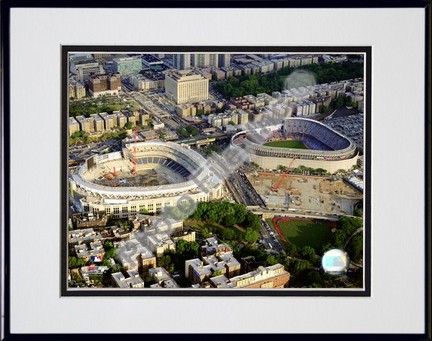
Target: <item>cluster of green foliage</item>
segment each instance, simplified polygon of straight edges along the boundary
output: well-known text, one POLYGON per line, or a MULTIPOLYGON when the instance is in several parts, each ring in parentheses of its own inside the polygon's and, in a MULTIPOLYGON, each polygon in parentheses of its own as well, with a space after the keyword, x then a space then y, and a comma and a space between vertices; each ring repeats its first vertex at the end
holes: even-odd
POLYGON ((206 221, 207 222, 221 224, 226 227, 230 227, 236 224, 245 228, 251 228, 257 231, 262 227, 258 216, 248 211, 245 206, 235 203, 231 203, 225 200, 223 201, 203 202, 198 204, 197 208, 190 218, 196 220, 206 221))
POLYGON ((68 264, 69 262, 69 268, 74 268, 81 267, 86 265, 86 261, 83 259, 79 259, 73 256, 72 255, 69 259, 68 264))
MULTIPOLYGON (((160 257, 157 258, 157 266, 165 268, 169 273, 173 273, 176 269, 179 270, 183 270, 184 268, 185 261, 189 259, 198 257, 199 245, 196 241, 190 242, 183 240, 179 240, 176 244, 176 251, 170 251, 160 257)), ((153 279, 149 277, 145 278, 145 282, 153 283, 153 279)))
POLYGON ((198 242, 192 241, 194 242, 190 242, 183 240, 179 240, 176 244, 176 253, 188 256, 193 256, 198 254, 199 246, 198 242))
POLYGON ((355 208, 354 209, 354 215, 358 217, 363 217, 363 209, 358 207, 357 207, 355 208))
POLYGON ((222 148, 215 144, 210 144, 202 149, 207 156, 210 155, 214 152, 219 153, 222 151, 222 148))
POLYGON ((184 128, 180 128, 177 130, 178 134, 181 138, 186 138, 191 136, 195 136, 199 134, 199 130, 195 127, 190 125, 191 126, 187 126, 184 128))
MULTIPOLYGON (((236 240, 240 237, 245 241, 249 243, 255 243, 259 238, 259 231, 261 227, 261 223, 259 217, 246 209, 243 205, 226 201, 215 201, 211 202, 203 202, 199 204, 195 212, 189 217, 192 219, 222 225, 218 232, 223 240, 236 240), (244 234, 239 237, 240 231, 233 226, 236 225, 246 230, 244 234)), ((204 238, 210 235, 210 231, 202 229, 202 234, 204 238)))
POLYGON ((334 246, 338 248, 344 249, 346 244, 346 250, 349 256, 353 261, 357 261, 362 258, 363 250, 363 234, 361 233, 356 234, 353 236, 354 232, 363 226, 363 222, 362 218, 358 217, 352 217, 344 216, 340 218, 337 231, 334 234, 334 246))
POLYGON ((69 138, 69 144, 70 146, 78 144, 89 143, 99 141, 105 141, 111 139, 115 139, 119 140, 124 139, 127 135, 127 133, 125 129, 118 129, 116 130, 108 131, 98 137, 90 137, 87 133, 83 131, 79 131, 72 134, 69 138))
POLYGON ((77 144, 88 143, 90 143, 92 139, 89 137, 88 133, 87 133, 83 131, 76 131, 78 132, 74 132, 69 138, 69 146, 77 144))
POLYGON ((280 75, 276 72, 265 75, 245 75, 238 77, 232 77, 225 81, 219 82, 216 84, 216 88, 221 94, 227 98, 236 97, 240 97, 249 94, 266 93, 270 93, 274 91, 280 91, 283 87, 283 80, 280 79, 280 75))
POLYGON ((112 215, 108 217, 107 225, 110 226, 116 226, 121 227, 128 231, 130 230, 132 226, 131 225, 128 219, 126 218, 121 219, 115 218, 112 215))
POLYGON ((171 255, 167 254, 157 258, 157 265, 158 267, 162 267, 164 268, 170 273, 174 272, 175 268, 175 264, 172 261, 171 255))
POLYGON ((232 77, 225 81, 218 82, 215 87, 222 95, 228 98, 235 97, 239 97, 250 94, 265 93, 270 93, 274 91, 281 91, 284 87, 285 78, 295 70, 306 70, 312 72, 315 76, 316 84, 326 83, 348 79, 363 77, 363 63, 355 63, 347 61, 342 63, 330 64, 323 63, 319 64, 310 64, 295 68, 290 67, 286 67, 276 72, 264 75, 245 75, 238 77, 232 77))
POLYGON ((344 106, 349 107, 357 108, 358 107, 358 103, 354 103, 352 102, 352 98, 351 96, 347 96, 339 95, 333 102, 333 108, 338 109, 344 106))
POLYGON ((127 122, 125 126, 126 129, 131 129, 135 126, 134 123, 130 122, 127 122))
MULTIPOLYGON (((302 66, 296 69, 301 69, 306 70, 311 72, 315 75, 315 79, 317 84, 327 83, 349 79, 359 78, 364 76, 363 63, 359 63, 348 61, 341 63, 330 63, 310 64, 302 66)), ((287 75, 293 71, 292 69, 287 75)), ((281 70, 282 72, 282 73, 287 72, 281 70)))
POLYGON ((123 129, 117 129, 119 130, 108 131, 110 132, 105 132, 102 136, 98 138, 98 141, 104 141, 110 139, 123 139, 127 136, 127 132, 123 129))
POLYGON ((104 247, 105 253, 104 260, 109 258, 113 258, 117 255, 118 251, 118 249, 114 247, 112 241, 108 240, 104 243, 104 247))
POLYGON ((88 117, 92 114, 96 114, 106 112, 110 114, 114 111, 118 111, 122 109, 128 109, 134 111, 139 109, 139 105, 134 101, 131 100, 123 103, 120 99, 103 97, 99 99, 78 101, 70 103, 69 108, 69 117, 75 117, 81 115, 88 117))
POLYGON ((115 264, 111 266, 111 273, 120 272, 121 272, 123 268, 122 267, 120 264, 115 264))
POLYGON ((300 166, 291 170, 293 174, 303 174, 316 175, 321 176, 330 174, 324 169, 320 168, 313 168, 300 165, 300 166))
POLYGON ((314 267, 319 267, 320 257, 316 255, 314 249, 307 246, 302 248, 298 248, 294 246, 291 247, 292 244, 287 244, 289 245, 286 251, 288 256, 282 255, 276 255, 270 254, 254 246, 246 246, 233 253, 237 259, 241 259, 242 257, 253 256, 257 262, 264 266, 270 266, 278 263, 283 265, 288 272, 290 272, 291 277, 290 282, 290 287, 331 287, 330 284, 325 285, 321 277, 325 274, 321 271, 315 270, 314 267))
POLYGON ((80 276, 80 274, 76 272, 72 272, 72 278, 77 284, 81 284, 85 283, 84 279, 80 276))

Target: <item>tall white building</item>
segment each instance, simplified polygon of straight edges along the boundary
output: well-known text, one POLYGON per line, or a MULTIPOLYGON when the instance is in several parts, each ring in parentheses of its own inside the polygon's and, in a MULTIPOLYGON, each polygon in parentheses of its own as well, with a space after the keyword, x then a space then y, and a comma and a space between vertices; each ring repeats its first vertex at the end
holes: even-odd
POLYGON ((219 67, 219 55, 217 54, 210 54, 209 57, 209 65, 216 68, 219 67))
POLYGON ((178 69, 179 70, 186 70, 190 69, 191 65, 191 54, 174 54, 173 57, 173 61, 174 67, 178 69))
POLYGON ((230 66, 231 62, 231 55, 229 54, 218 54, 219 65, 217 66, 222 67, 226 67, 230 66))
POLYGON ((90 78, 90 74, 92 73, 97 74, 101 74, 105 73, 105 72, 102 65, 98 62, 93 60, 89 60, 87 61, 81 61, 74 63, 71 64, 71 72, 77 74, 78 79, 81 83, 85 80, 90 78))
POLYGON ((209 64, 209 59, 210 55, 206 53, 202 53, 204 54, 192 54, 192 66, 195 67, 201 67, 208 66, 209 64))
POLYGON ((173 71, 166 74, 165 83, 165 88, 167 96, 173 100, 175 100, 177 104, 189 103, 193 103, 209 99, 208 91, 209 87, 209 80, 204 77, 200 74, 190 71, 173 71))

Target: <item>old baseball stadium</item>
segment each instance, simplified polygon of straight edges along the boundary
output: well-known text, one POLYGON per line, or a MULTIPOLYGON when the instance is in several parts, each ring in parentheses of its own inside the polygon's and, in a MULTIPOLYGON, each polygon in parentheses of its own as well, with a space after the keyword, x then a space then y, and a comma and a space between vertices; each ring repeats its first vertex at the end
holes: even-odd
POLYGON ((282 124, 240 132, 234 135, 231 141, 231 145, 237 148, 247 151, 250 156, 250 161, 254 162, 264 169, 276 169, 280 166, 284 166, 291 169, 303 166, 317 169, 322 168, 328 172, 333 173, 340 169, 349 170, 356 165, 359 154, 357 147, 352 141, 338 132, 318 121, 305 118, 286 118, 282 124))
POLYGON ((99 213, 103 212, 116 218, 126 218, 132 213, 147 211, 152 213, 159 212, 165 207, 173 207, 177 205, 179 200, 192 200, 196 202, 207 201, 220 198, 222 194, 221 184, 222 180, 210 171, 204 158, 199 154, 188 147, 174 143, 157 141, 150 142, 126 143, 121 151, 99 155, 95 155, 87 159, 70 177, 70 188, 72 200, 85 212, 99 213))

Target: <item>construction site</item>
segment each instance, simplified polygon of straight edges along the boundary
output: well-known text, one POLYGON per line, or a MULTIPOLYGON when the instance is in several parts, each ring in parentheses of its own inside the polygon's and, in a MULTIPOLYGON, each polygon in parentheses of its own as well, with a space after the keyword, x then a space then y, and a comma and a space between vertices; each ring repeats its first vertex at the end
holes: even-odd
POLYGON ((118 168, 116 171, 114 166, 112 170, 107 169, 100 171, 99 176, 92 181, 95 183, 103 186, 116 187, 143 187, 165 185, 184 181, 184 178, 167 167, 160 165, 151 165, 155 168, 142 169, 136 170, 133 174, 127 167, 125 172, 122 167, 118 168))
POLYGON ((313 212, 322 212, 326 214, 349 215, 353 215, 354 205, 362 200, 363 194, 340 179, 335 179, 327 177, 317 176, 295 175, 283 173, 263 172, 256 172, 247 175, 249 180, 257 192, 263 199, 269 208, 286 209, 295 209, 306 213, 313 212))

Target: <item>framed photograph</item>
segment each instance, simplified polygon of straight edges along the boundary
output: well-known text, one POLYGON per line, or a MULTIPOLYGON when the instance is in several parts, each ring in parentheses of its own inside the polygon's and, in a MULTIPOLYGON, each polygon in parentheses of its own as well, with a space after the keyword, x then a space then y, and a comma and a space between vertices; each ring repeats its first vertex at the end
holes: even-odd
POLYGON ((365 127, 369 126, 371 55, 370 48, 228 47, 101 47, 99 53, 92 47, 63 46, 63 89, 64 125, 63 164, 70 167, 64 174, 63 195, 66 200, 62 239, 64 270, 61 277, 65 295, 304 295, 370 295, 370 238, 369 203, 370 135, 365 127))
POLYGON ((3 56, 3 91, 2 228, 2 329, 7 340, 19 334, 154 333, 217 333, 221 330, 204 322, 216 311, 224 311, 224 333, 262 333, 263 327, 272 325, 270 333, 294 334, 301 338, 312 334, 342 337, 346 334, 381 334, 386 337, 430 339, 430 154, 430 65, 426 62, 430 53, 430 4, 424 1, 408 6, 377 8, 364 4, 354 8, 302 8, 279 2, 254 3, 243 9, 216 2, 207 2, 203 6, 154 3, 136 8, 122 7, 89 8, 82 4, 29 7, 7 3, 2 6, 3 56), (118 323, 106 325, 104 316, 95 312, 112 310, 125 312, 116 317, 118 323), (191 314, 177 314, 187 306, 191 314), (208 305, 208 314, 199 313, 208 305))

